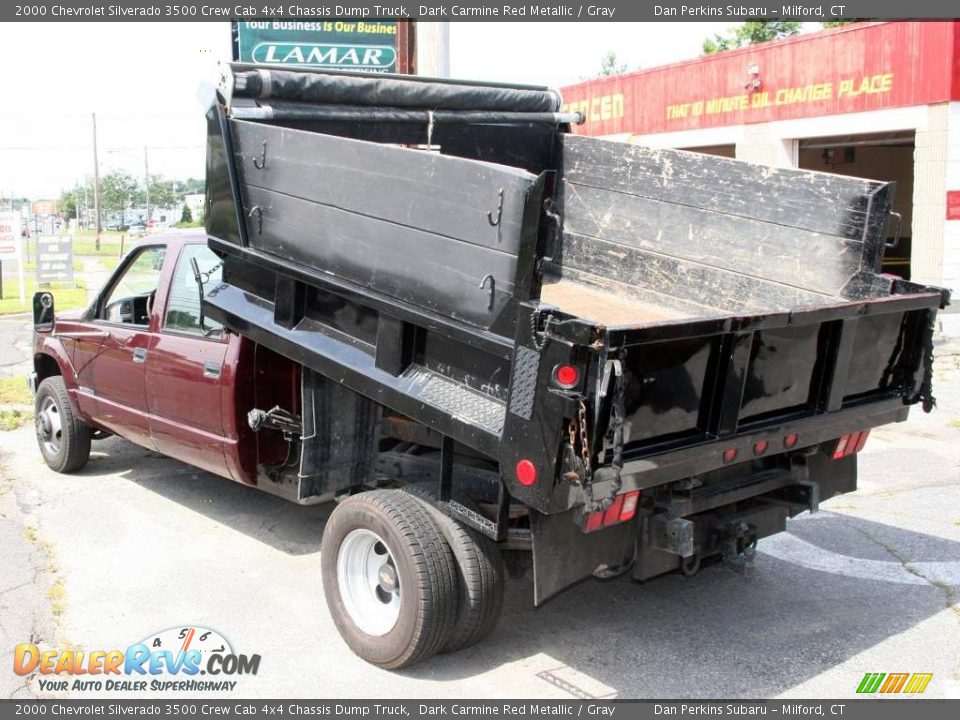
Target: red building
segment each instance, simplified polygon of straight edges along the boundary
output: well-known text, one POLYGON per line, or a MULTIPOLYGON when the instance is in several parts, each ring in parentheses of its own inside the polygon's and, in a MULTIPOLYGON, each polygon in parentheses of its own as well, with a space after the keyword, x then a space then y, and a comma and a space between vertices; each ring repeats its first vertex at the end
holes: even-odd
MULTIPOLYGON (((587 119, 577 132, 629 142, 715 154, 771 165, 796 167, 897 182, 897 209, 902 215, 899 247, 889 252, 886 269, 919 281, 960 288, 960 22, 894 22, 857 24, 627 74, 580 83, 563 89, 565 109, 582 111, 587 119)), ((889 234, 896 234, 896 222, 890 222, 889 234)))

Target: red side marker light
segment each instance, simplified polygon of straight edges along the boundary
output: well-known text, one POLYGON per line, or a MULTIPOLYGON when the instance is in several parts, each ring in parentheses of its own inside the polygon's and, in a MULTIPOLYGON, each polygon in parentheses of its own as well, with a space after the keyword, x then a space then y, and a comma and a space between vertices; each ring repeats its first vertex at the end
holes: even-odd
POLYGON ((576 367, 569 365, 558 365, 554 372, 554 379, 557 385, 565 389, 569 389, 577 385, 579 381, 579 371, 576 367))
POLYGON ((730 448, 723 451, 723 462, 728 463, 732 462, 737 458, 738 452, 735 448, 730 448))
POLYGON ((759 441, 754 444, 753 450, 755 455, 759 456, 765 453, 768 448, 768 441, 759 441))
POLYGON ((793 448, 797 444, 799 436, 795 433, 791 433, 784 437, 783 442, 785 448, 789 449, 793 448))
POLYGON ((534 485, 537 479, 537 473, 536 468, 530 460, 526 459, 521 459, 516 466, 516 476, 520 484, 528 487, 534 485))

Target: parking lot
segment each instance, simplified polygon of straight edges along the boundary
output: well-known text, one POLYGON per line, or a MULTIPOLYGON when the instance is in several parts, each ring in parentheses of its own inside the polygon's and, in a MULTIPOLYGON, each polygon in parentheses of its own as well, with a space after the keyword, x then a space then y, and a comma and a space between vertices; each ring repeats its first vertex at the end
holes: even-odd
POLYGON ((30 425, 0 434, 0 696, 28 697, 41 694, 36 678, 20 678, 11 672, 12 647, 22 641, 86 650, 125 648, 164 629, 192 625, 215 629, 231 641, 236 652, 262 656, 258 674, 236 678, 234 690, 216 697, 595 697, 614 698, 729 697, 852 697, 865 672, 933 672, 926 697, 958 696, 960 664, 960 356, 937 359, 938 409, 930 416, 916 410, 909 423, 874 431, 861 457, 860 490, 824 503, 821 512, 791 520, 788 533, 762 542, 753 571, 746 577, 717 564, 689 579, 674 574, 640 585, 625 579, 583 582, 537 610, 531 607, 532 581, 529 573, 508 580, 506 608, 495 634, 475 648, 398 673, 383 672, 355 658, 337 634, 324 605, 319 570, 319 544, 328 507, 300 507, 218 478, 114 438, 95 443, 91 463, 77 476, 56 476, 41 462, 30 425))

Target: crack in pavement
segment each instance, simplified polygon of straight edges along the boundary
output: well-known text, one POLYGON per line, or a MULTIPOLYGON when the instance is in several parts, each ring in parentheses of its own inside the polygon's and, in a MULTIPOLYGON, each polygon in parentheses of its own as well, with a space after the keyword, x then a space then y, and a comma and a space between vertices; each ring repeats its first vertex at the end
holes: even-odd
MULTIPOLYGON (((875 536, 867 530, 852 523, 848 523, 865 538, 884 550, 902 566, 904 570, 922 580, 928 585, 942 592, 944 597, 945 608, 951 612, 956 620, 960 624, 960 598, 955 587, 942 581, 929 577, 919 569, 916 565, 901 554, 896 547, 875 536)), ((960 678, 960 664, 954 667, 953 678, 960 678)))

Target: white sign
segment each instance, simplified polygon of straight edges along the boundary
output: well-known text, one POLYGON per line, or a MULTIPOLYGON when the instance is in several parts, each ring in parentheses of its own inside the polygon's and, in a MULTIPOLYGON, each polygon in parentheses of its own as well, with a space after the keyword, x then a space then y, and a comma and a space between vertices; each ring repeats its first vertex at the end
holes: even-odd
POLYGON ((0 212, 0 263, 11 261, 17 262, 21 305, 25 305, 25 292, 23 250, 23 239, 21 233, 21 215, 17 212, 0 212))

